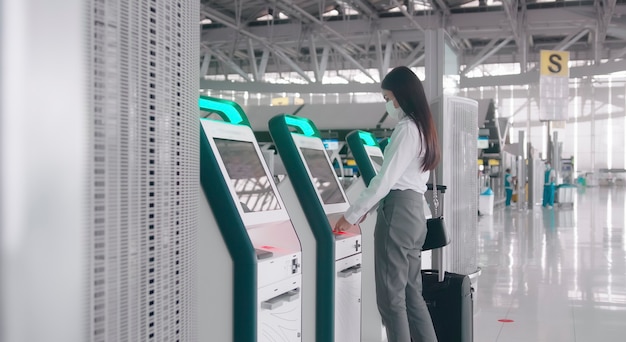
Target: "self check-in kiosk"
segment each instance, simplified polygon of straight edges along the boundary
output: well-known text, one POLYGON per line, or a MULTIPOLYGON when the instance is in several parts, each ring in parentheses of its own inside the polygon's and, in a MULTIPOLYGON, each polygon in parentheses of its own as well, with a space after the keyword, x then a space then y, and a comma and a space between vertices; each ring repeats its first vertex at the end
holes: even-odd
POLYGON ((383 151, 379 145, 375 136, 369 132, 357 130, 351 132, 346 136, 346 140, 359 169, 360 174, 366 187, 378 172, 379 172, 382 167, 383 161, 383 151))
MULTIPOLYGON (((378 309, 376 301, 374 265, 374 231, 376 220, 376 211, 372 211, 361 224, 363 251, 362 256, 363 260, 362 281, 362 342, 380 342, 386 340, 386 335, 378 309)), ((355 160, 360 174, 361 181, 354 181, 346 191, 349 201, 356 201, 361 193, 380 170, 383 163, 383 152, 380 147, 375 136, 369 132, 357 130, 350 133, 346 136, 346 141, 355 160)))
MULTIPOLYGON (((362 330, 363 342, 375 342, 386 341, 386 336, 377 307, 375 295, 375 282, 374 267, 369 265, 374 265, 374 234, 376 219, 375 211, 371 211, 365 221, 361 223, 363 251, 363 262, 365 266, 362 271, 363 283, 363 325, 362 330)), ((382 169, 384 158, 384 148, 390 144, 390 138, 382 139, 379 144, 375 136, 369 132, 357 130, 346 135, 346 141, 355 160, 362 181, 353 183, 346 191, 350 201, 355 201, 364 189, 368 186, 370 182, 382 169)), ((422 251, 422 269, 430 269, 432 257, 430 251, 422 251)), ((425 202, 424 213, 426 218, 432 217, 429 207, 425 202)))
POLYGON ((335 234, 333 230, 334 225, 349 207, 347 198, 335 174, 317 129, 311 121, 305 118, 286 115, 279 115, 270 120, 269 129, 288 176, 278 185, 301 240, 303 256, 303 341, 332 342, 360 342, 361 310, 361 232, 357 226, 351 230, 335 234))
POLYGON ((199 103, 202 113, 216 113, 223 121, 206 118, 201 119, 200 155, 201 159, 200 180, 204 196, 200 196, 199 252, 198 261, 200 277, 199 286, 199 328, 201 337, 214 341, 254 342, 259 341, 301 341, 301 246, 296 233, 243 110, 233 102, 201 96, 199 103))
POLYGON ((385 138, 379 141, 379 143, 380 149, 384 152, 386 147, 387 147, 390 141, 390 138, 385 138))

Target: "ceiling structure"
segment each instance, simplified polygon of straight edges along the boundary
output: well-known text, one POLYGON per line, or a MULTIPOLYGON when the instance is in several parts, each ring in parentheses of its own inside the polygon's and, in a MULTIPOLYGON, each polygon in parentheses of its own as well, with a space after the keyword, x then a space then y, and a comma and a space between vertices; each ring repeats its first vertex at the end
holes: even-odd
MULTIPOLYGON (((571 60, 583 60, 596 65, 609 64, 626 56, 626 0, 539 1, 531 0, 418 0, 201 0, 201 75, 220 75, 235 74, 246 83, 264 83, 266 73, 289 73, 297 75, 297 84, 326 84, 324 77, 332 70, 354 70, 361 76, 360 83, 377 82, 390 67, 401 65, 416 66, 424 65, 424 30, 445 29, 451 46, 459 57, 459 74, 465 79, 479 65, 487 63, 519 63, 520 73, 532 72, 540 50, 569 50, 571 60)), ((623 69, 623 64, 616 64, 612 69, 623 69)))

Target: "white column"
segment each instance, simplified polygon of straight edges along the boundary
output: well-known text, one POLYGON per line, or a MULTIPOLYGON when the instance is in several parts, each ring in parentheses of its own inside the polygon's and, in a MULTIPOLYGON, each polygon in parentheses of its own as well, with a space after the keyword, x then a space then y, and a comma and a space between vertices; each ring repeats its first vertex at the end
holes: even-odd
POLYGON ((525 185, 526 183, 527 167, 525 161, 526 156, 524 150, 526 143, 525 135, 525 131, 520 130, 518 133, 518 147, 519 149, 517 155, 522 157, 518 157, 518 195, 518 203, 520 204, 518 209, 523 210, 527 208, 525 185))
POLYGON ((435 99, 443 95, 443 82, 445 55, 444 29, 437 29, 435 30, 425 30, 425 80, 424 87, 427 99, 430 103, 435 99))
POLYGON ((42 0, 2 0, 0 6, 0 270, 0 341, 23 342, 56 341, 81 342, 86 340, 86 263, 87 247, 83 228, 86 223, 85 207, 88 163, 87 150, 88 124, 86 115, 88 94, 84 28, 86 8, 82 0, 68 0, 59 2, 42 0))

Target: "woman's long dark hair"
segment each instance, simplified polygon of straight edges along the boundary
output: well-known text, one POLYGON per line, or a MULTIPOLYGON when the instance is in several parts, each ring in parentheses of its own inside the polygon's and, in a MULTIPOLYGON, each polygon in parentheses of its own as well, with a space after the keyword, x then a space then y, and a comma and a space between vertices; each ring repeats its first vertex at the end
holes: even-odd
POLYGON ((440 160, 440 151, 437 132, 433 118, 426 97, 422 83, 419 79, 408 67, 401 66, 395 68, 386 75, 381 84, 382 89, 391 91, 402 109, 415 123, 423 136, 423 140, 425 144, 422 148, 424 152, 424 162, 422 166, 422 171, 429 171, 435 169, 440 160))

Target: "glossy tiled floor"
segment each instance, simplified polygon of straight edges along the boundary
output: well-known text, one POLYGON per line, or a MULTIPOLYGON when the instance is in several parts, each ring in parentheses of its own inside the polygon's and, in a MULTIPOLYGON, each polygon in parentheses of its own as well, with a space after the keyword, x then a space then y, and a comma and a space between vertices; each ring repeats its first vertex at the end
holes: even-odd
POLYGON ((516 209, 495 208, 493 216, 484 216, 479 219, 479 255, 482 272, 478 284, 477 313, 474 318, 474 342, 542 342, 626 341, 626 235, 624 231, 626 216, 625 187, 596 187, 578 191, 573 208, 559 207, 548 209, 537 207, 532 210, 521 211, 516 209), (514 322, 502 323, 500 319, 508 319, 514 322))

